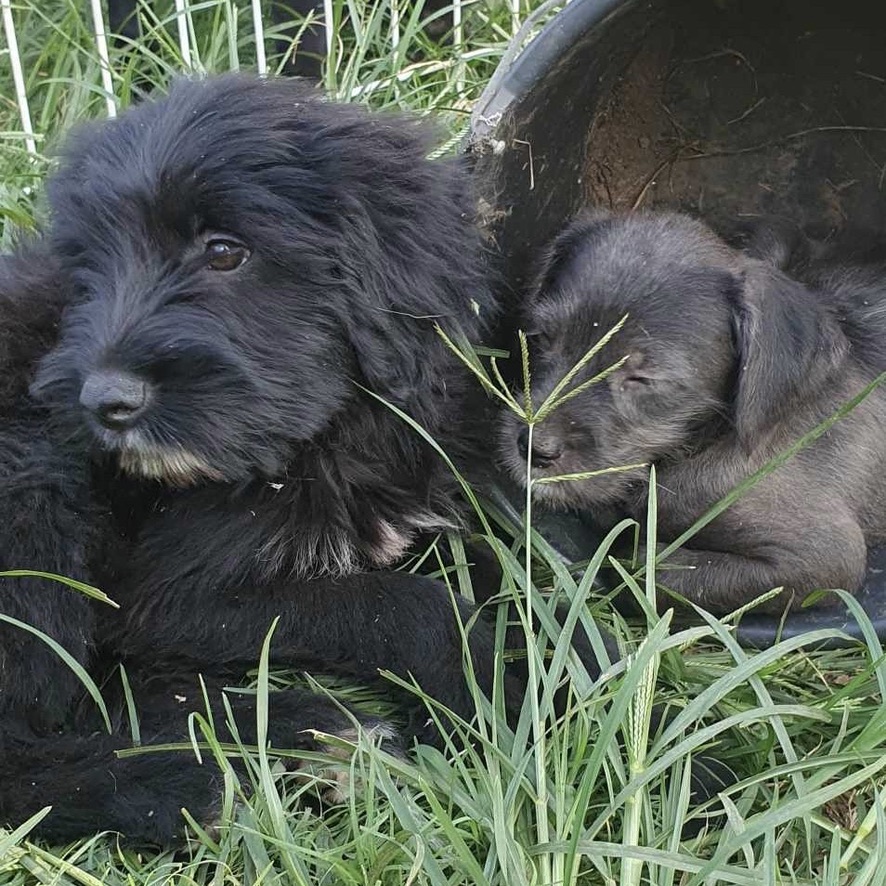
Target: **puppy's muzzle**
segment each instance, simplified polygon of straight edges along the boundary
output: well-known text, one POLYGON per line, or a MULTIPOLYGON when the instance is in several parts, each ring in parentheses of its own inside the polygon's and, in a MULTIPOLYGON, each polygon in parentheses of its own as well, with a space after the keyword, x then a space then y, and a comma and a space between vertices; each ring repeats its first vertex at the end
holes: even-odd
MULTIPOLYGON (((563 446, 554 438, 541 438, 535 436, 532 443, 532 449, 530 461, 532 468, 547 468, 560 458, 563 452, 563 446)), ((529 449, 529 431, 528 427, 522 427, 517 436, 517 448, 521 457, 525 460, 530 456, 529 449)))
POLYGON ((115 431, 122 431, 132 428, 146 411, 150 398, 150 391, 147 382, 135 375, 117 370, 101 370, 90 373, 83 384, 80 394, 80 403, 103 427, 115 431))

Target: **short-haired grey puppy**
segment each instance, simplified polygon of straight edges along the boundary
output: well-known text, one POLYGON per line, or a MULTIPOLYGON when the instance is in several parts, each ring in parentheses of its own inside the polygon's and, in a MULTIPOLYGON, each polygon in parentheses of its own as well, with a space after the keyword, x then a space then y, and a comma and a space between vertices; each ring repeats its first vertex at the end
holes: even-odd
MULTIPOLYGON (((671 541, 739 483, 828 417, 886 368, 886 275, 873 267, 834 267, 816 270, 805 284, 790 278, 774 263, 731 248, 699 221, 674 213, 617 215, 590 211, 571 223, 550 245, 526 302, 523 322, 531 341, 533 402, 538 405, 597 340, 627 314, 626 324, 574 379, 577 385, 626 356, 621 368, 562 404, 534 429, 530 455, 526 428, 510 413, 501 422, 501 455, 508 470, 525 485, 528 455, 533 478, 572 474, 636 463, 654 464, 657 470, 659 538, 671 541)), ((766 605, 777 612, 817 588, 859 589, 864 577, 867 546, 886 536, 886 395, 878 389, 823 436, 762 481, 669 558, 660 575, 661 583, 713 612, 729 611, 772 589, 784 586, 785 592, 766 605)), ((647 503, 648 469, 640 467, 627 472, 535 486, 537 501, 554 508, 582 510, 605 520, 622 512, 642 519, 647 503)))

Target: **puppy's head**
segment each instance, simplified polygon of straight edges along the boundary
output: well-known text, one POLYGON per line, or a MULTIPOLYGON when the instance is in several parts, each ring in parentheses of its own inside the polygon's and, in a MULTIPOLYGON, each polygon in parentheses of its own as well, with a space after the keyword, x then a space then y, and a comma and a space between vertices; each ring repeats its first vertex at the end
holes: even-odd
MULTIPOLYGON (((527 480, 527 461, 532 478, 538 479, 678 458, 722 435, 737 434, 742 446, 752 448, 806 390, 812 391, 842 358, 846 342, 812 295, 772 267, 734 253, 700 222, 674 214, 615 216, 596 213, 583 216, 567 228, 549 249, 527 304, 524 322, 531 340, 532 398, 536 409, 591 347, 627 314, 626 323, 572 381, 565 393, 625 358, 609 376, 567 399, 533 430, 532 440, 517 418, 508 414, 502 421, 501 450, 504 464, 524 484, 527 480)), ((646 477, 645 467, 591 478, 536 484, 537 498, 552 505, 583 508, 623 503, 633 486, 646 477)))
POLYGON ((478 326, 472 298, 488 308, 479 274, 477 243, 460 174, 451 164, 427 162, 428 139, 415 123, 329 103, 297 83, 232 75, 202 82, 179 82, 166 99, 141 105, 72 139, 49 189, 53 244, 76 292, 57 348, 44 362, 35 388, 78 414, 100 446, 116 453, 125 470, 179 484, 203 479, 234 480, 279 472, 294 448, 315 440, 369 388, 417 416, 444 386, 440 346, 432 324, 478 326))

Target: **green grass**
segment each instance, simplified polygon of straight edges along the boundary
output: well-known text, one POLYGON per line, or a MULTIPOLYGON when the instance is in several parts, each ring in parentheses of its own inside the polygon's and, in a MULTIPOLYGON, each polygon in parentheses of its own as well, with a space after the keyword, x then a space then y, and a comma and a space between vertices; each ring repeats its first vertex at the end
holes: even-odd
MULTIPOLYGON (((0 835, 0 886, 12 884, 348 884, 521 886, 525 884, 812 884, 886 884, 886 706, 886 658, 867 620, 865 642, 837 649, 821 648, 839 632, 825 630, 760 651, 739 649, 726 620, 703 619, 687 627, 647 606, 643 622, 625 625, 593 591, 599 570, 611 567, 610 550, 620 533, 640 533, 654 551, 654 523, 618 525, 586 562, 570 570, 532 529, 531 501, 520 516, 479 501, 476 543, 492 545, 504 568, 502 599, 514 599, 521 614, 532 681, 514 734, 495 713, 501 700, 477 698, 478 718, 443 752, 420 747, 407 763, 361 743, 352 760, 355 789, 347 803, 318 815, 302 798, 315 787, 286 774, 263 749, 240 749, 250 773, 240 785, 207 724, 197 729, 206 765, 226 769, 228 790, 225 819, 217 833, 193 830, 183 850, 161 853, 123 849, 108 834, 65 847, 47 847, 28 839, 29 824, 0 835), (726 813, 692 839, 680 839, 688 802, 687 761, 717 739, 717 754, 734 769, 739 781, 712 805, 726 813), (593 632, 594 618, 614 628, 629 656, 593 681, 569 653, 569 634, 579 620, 593 632), (650 734, 650 711, 654 704, 667 704, 674 716, 659 734, 650 734), (554 628, 550 609, 555 599, 569 603, 571 615, 563 632, 554 628), (566 710, 554 712, 553 691, 566 680, 566 710)), ((437 115, 453 144, 465 128, 469 111, 514 30, 506 5, 477 3, 466 9, 463 45, 434 46, 404 12, 399 45, 392 47, 390 1, 337 3, 339 39, 325 79, 329 91, 338 98, 437 115)), ((27 153, 10 87, 0 105, 0 204, 6 241, 41 215, 40 189, 57 136, 82 118, 105 115, 105 102, 88 19, 81 0, 25 0, 14 7, 37 139, 37 155, 27 153)), ((215 72, 256 63, 250 9, 219 0, 193 4, 192 29, 196 68, 215 72)), ((114 56, 114 93, 125 107, 138 81, 162 85, 183 66, 168 2, 151 26, 153 42, 114 56)), ((365 690, 326 682, 339 698, 390 716, 390 700, 365 690)), ((473 593, 460 539, 451 539, 458 567, 445 576, 455 592, 473 593)), ((264 660, 251 677, 261 699, 268 690, 302 676, 270 671, 264 660)), ((624 579, 639 602, 655 598, 654 567, 624 579)), ((8 52, 0 57, 0 82, 11 84, 8 52)), ((423 568, 437 562, 432 547, 423 568)))
MULTIPOLYGON (((470 110, 512 35, 515 25, 505 0, 471 0, 464 4, 461 35, 441 45, 426 36, 424 26, 439 20, 446 10, 424 14, 420 6, 397 10, 397 40, 392 39, 392 0, 333 0, 337 36, 324 75, 326 91, 337 99, 367 102, 375 108, 434 112, 451 151, 466 129, 470 110)), ((20 55, 36 141, 36 153, 29 154, 14 94, 10 53, 6 45, 0 57, 0 83, 7 84, 0 98, 0 219, 9 236, 16 226, 30 226, 39 210, 39 191, 61 133, 83 119, 106 116, 106 97, 87 4, 81 0, 12 0, 20 55)), ((142 12, 143 41, 132 47, 111 47, 111 66, 114 98, 121 109, 129 104, 141 86, 165 87, 171 78, 186 69, 177 33, 177 20, 172 0, 158 0, 142 12)), ((226 0, 202 0, 190 3, 187 22, 190 35, 191 71, 210 72, 256 68, 256 37, 249 3, 226 0)), ((285 58, 273 55, 274 39, 283 30, 268 23, 263 31, 270 72, 277 72, 285 58)), ((288 33, 298 33, 299 23, 288 33)))

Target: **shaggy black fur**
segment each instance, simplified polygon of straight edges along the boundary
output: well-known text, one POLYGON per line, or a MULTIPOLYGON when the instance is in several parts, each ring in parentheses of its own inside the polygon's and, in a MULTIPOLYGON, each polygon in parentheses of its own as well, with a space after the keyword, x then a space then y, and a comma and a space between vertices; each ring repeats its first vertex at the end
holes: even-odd
MULTIPOLYGON (((201 707, 194 675, 209 674, 212 691, 255 659, 275 616, 272 660, 374 679, 382 668, 412 679, 458 714, 470 717, 474 709, 463 679, 460 626, 474 611, 464 602, 455 610, 443 585, 414 575, 361 569, 394 565, 419 533, 450 527, 458 516, 448 471, 429 445, 370 390, 408 414, 456 456, 465 439, 471 385, 433 326, 476 340, 494 311, 465 177, 456 162, 429 162, 427 134, 414 122, 324 102, 294 83, 229 76, 201 83, 180 82, 166 100, 149 103, 72 138, 48 190, 52 213, 48 244, 5 265, 2 284, 4 385, 2 566, 44 568, 93 581, 121 604, 118 612, 41 581, 4 584, 3 609, 44 630, 89 663, 96 677, 117 660, 125 664, 142 712, 143 738, 164 741, 186 736, 185 712, 201 707), (36 356, 43 356, 29 399, 26 385, 36 356), (55 343, 61 295, 66 303, 55 343)), ((3 628, 0 820, 14 824, 52 803, 40 833, 65 840, 100 827, 119 830, 129 839, 171 840, 180 829, 183 804, 204 821, 212 821, 221 793, 214 771, 181 755, 115 760, 111 751, 128 743, 125 729, 110 737, 88 737, 88 719, 77 713, 78 737, 50 735, 29 721, 34 698, 50 722, 72 712, 78 689, 63 667, 34 641, 3 628)), ((271 743, 279 747, 314 747, 309 728, 346 733, 352 722, 322 697, 291 691, 273 696, 271 743)), ((470 629, 469 647, 481 686, 491 689, 493 627, 481 618, 470 629)), ((410 724, 409 733, 434 739, 424 715, 410 724)), ((251 705, 246 697, 240 735, 250 741, 251 705)), ((382 738, 391 739, 390 727, 368 720, 382 738)))
MULTIPOLYGON (((414 122, 323 102, 291 82, 226 77, 200 84, 180 83, 167 101, 152 103, 70 140, 61 171, 48 185, 53 216, 52 243, 75 290, 59 345, 41 365, 35 388, 42 400, 56 403, 100 458, 106 456, 134 480, 159 480, 165 486, 162 519, 149 507, 144 518, 170 527, 172 513, 207 522, 198 550, 175 529, 157 545, 175 573, 173 550, 186 545, 189 571, 198 572, 204 559, 243 579, 344 574, 366 565, 391 565, 402 556, 417 532, 445 528, 455 517, 446 467, 391 409, 359 389, 365 386, 413 418, 448 447, 463 439, 466 391, 473 388, 433 326, 477 338, 492 309, 469 194, 457 164, 426 162, 429 141, 414 122), (115 420, 104 413, 125 407, 128 384, 138 390, 140 412, 115 420), (220 489, 231 507, 219 507, 220 489)), ((152 566, 152 585, 163 584, 161 563, 152 566)))
MULTIPOLYGON (((46 412, 28 398, 29 367, 54 344, 63 290, 59 274, 47 254, 29 249, 0 260, 0 396, 0 548, 3 568, 36 569, 82 580, 88 578, 87 552, 93 527, 86 464, 78 454, 53 445, 46 412)), ((0 750, 3 746, 2 734, 24 725, 42 729, 60 722, 79 684, 71 671, 47 645, 18 627, 0 622, 0 750)), ((94 630, 94 611, 85 598, 45 578, 0 579, 0 614, 23 621, 55 638, 83 664, 87 659, 94 630)))

